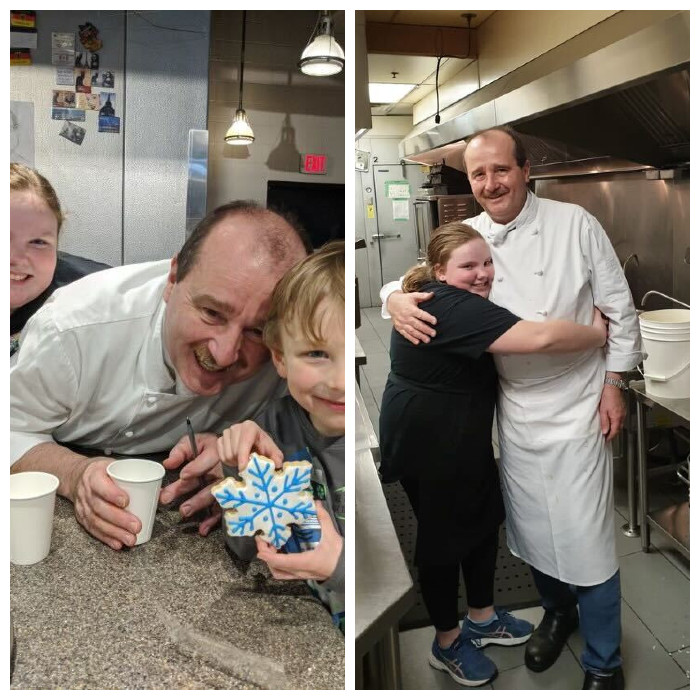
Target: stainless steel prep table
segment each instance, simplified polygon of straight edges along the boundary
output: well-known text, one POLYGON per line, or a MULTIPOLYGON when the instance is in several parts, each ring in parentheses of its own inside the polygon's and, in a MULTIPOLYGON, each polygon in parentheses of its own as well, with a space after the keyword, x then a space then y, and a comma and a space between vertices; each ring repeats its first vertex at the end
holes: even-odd
POLYGON ((356 387, 355 522, 355 576, 356 688, 394 689, 400 687, 400 671, 398 637, 398 622, 414 603, 413 583, 405 563, 381 486, 372 452, 376 448, 377 442, 358 387, 356 387))
POLYGON ((689 503, 679 504, 649 513, 647 454, 647 412, 654 407, 670 413, 686 427, 690 428, 690 399, 672 399, 657 397, 646 393, 645 381, 632 381, 630 385, 630 391, 636 405, 637 443, 637 462, 640 499, 640 518, 642 547, 645 552, 649 552, 650 532, 650 525, 666 536, 673 546, 688 558, 690 557, 689 529, 689 503))
POLYGON ((57 500, 51 549, 48 558, 33 566, 11 566, 11 612, 17 644, 16 663, 11 682, 11 689, 252 689, 260 687, 344 688, 344 638, 331 622, 330 615, 310 593, 305 583, 271 580, 262 561, 246 566, 228 554, 220 528, 204 538, 196 534, 197 523, 183 522, 177 510, 159 509, 150 542, 118 553, 87 534, 75 520, 72 505, 60 496, 57 500))

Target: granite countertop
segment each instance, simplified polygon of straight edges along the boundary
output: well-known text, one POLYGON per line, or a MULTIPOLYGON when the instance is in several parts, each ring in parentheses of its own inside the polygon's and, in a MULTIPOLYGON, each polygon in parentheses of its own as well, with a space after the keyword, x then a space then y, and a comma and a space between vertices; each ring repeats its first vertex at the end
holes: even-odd
POLYGON ((198 536, 196 523, 183 522, 177 510, 159 509, 150 542, 117 553, 87 534, 76 522, 70 502, 57 497, 51 550, 46 560, 31 566, 11 566, 11 611, 17 645, 11 689, 248 689, 259 688, 342 689, 344 685, 344 639, 321 604, 311 595, 305 583, 274 581, 263 562, 241 563, 226 548, 220 528, 206 537, 198 536))

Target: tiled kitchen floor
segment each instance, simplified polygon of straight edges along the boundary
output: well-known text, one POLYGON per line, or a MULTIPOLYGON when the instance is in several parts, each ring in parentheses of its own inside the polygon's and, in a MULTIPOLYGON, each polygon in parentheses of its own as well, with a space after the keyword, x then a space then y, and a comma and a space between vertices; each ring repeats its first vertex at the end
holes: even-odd
MULTIPOLYGON (((624 669, 627 689, 689 689, 690 661, 689 562, 664 543, 662 536, 652 533, 652 550, 648 553, 642 552, 640 538, 626 538, 621 529, 627 518, 625 486, 616 489, 616 523, 618 535, 617 545, 621 571, 623 603, 622 613, 624 669)), ((499 669, 499 674, 493 683, 480 689, 580 689, 585 675, 578 660, 584 643, 576 631, 556 664, 544 673, 534 674, 523 665, 523 647, 512 648, 489 646, 485 651, 499 669)), ((388 347, 391 328, 390 322, 380 318, 379 308, 362 309, 362 324, 356 334, 367 356, 367 364, 361 367, 360 387, 369 415, 378 435, 379 407, 389 367, 388 347)), ((400 633, 402 680, 404 689, 462 689, 445 673, 431 668, 426 660, 434 632, 430 627, 400 633)), ((519 611, 518 615, 536 624, 544 613, 539 607, 519 611)))

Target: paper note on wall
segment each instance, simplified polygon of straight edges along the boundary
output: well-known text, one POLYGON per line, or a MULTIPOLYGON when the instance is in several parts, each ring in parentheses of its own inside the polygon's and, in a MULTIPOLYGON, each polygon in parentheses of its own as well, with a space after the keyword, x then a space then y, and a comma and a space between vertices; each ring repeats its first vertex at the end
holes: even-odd
POLYGON ((410 199, 410 183, 406 180, 399 180, 395 181, 385 181, 385 196, 390 199, 394 200, 398 199, 402 199, 406 200, 410 199))
POLYGON ((409 218, 409 200, 405 199, 394 199, 392 201, 393 221, 407 221, 409 218))
POLYGON ((34 106, 33 102, 11 101, 10 106, 10 139, 11 151, 10 156, 11 162, 18 162, 33 168, 35 157, 34 118, 34 106))

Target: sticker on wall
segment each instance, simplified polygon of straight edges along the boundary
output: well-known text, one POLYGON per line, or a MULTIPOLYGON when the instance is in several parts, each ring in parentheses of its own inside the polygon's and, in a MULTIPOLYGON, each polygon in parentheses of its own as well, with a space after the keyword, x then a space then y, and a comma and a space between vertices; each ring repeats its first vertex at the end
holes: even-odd
POLYGON ((409 221, 409 199, 392 199, 392 213, 394 221, 409 221))
POLYGON ((87 69, 75 68, 75 91, 88 94, 91 93, 91 80, 92 76, 91 71, 87 69))
POLYGON ((368 204, 367 207, 367 218, 370 219, 374 219, 375 217, 375 209, 373 204, 368 204))
POLYGON ((52 33, 52 65, 59 66, 68 66, 73 67, 75 59, 75 35, 72 33, 52 33))
POLYGON ((53 107, 65 108, 69 108, 73 109, 76 108, 76 93, 72 91, 58 90, 53 90, 53 94, 52 103, 53 107))
POLYGON ((120 133, 120 118, 113 116, 106 116, 100 115, 98 119, 98 131, 105 133, 120 133))
POLYGON ((63 125, 60 131, 60 135, 70 141, 78 145, 82 144, 86 131, 84 128, 76 124, 71 123, 70 121, 66 121, 63 125))
POLYGON ((81 43, 84 48, 91 52, 99 51, 102 46, 102 42, 99 36, 99 31, 91 22, 87 22, 84 24, 79 26, 79 38, 81 43))
POLYGON ((64 120, 85 121, 85 111, 77 109, 53 107, 52 110, 52 120, 64 120))
POLYGON ((93 71, 99 69, 99 54, 85 51, 79 51, 75 53, 75 68, 88 68, 93 71))
POLYGON ((113 117, 116 115, 115 109, 116 99, 116 93, 110 92, 100 92, 100 107, 99 114, 100 116, 113 117))
POLYGON ((76 108, 83 110, 97 111, 100 107, 100 103, 99 94, 94 93, 92 94, 76 93, 76 108))
POLYGON ((102 71, 92 71, 91 77, 92 87, 114 88, 114 75, 113 71, 107 70, 102 71))
POLYGON ((56 76, 55 81, 57 85, 66 85, 75 86, 75 79, 74 68, 56 67, 56 76))
POLYGON ((10 49, 10 66, 14 66, 31 65, 32 63, 31 53, 30 49, 26 48, 21 48, 19 49, 10 49))

